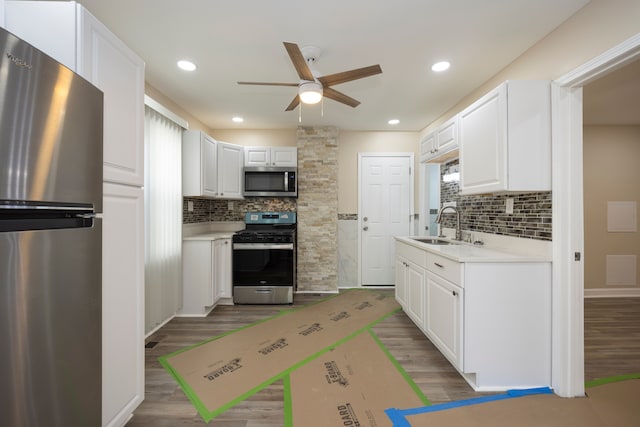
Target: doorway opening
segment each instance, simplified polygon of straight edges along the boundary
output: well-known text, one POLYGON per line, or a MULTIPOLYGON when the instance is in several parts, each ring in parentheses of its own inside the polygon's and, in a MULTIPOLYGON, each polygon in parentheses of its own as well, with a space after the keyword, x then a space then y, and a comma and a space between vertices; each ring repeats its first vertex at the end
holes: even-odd
POLYGON ((556 80, 552 89, 553 133, 553 258, 553 304, 552 359, 553 373, 552 384, 555 392, 560 396, 569 397, 584 395, 584 213, 583 186, 583 87, 615 70, 640 58, 640 33, 556 80))

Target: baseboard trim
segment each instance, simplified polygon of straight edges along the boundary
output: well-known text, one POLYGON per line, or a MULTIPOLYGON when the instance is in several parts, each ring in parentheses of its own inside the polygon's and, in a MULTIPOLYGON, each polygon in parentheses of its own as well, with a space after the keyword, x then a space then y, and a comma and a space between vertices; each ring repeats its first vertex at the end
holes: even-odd
POLYGON ((628 298, 630 297, 635 298, 640 298, 640 288, 614 288, 610 289, 604 288, 599 288, 595 289, 584 289, 584 298, 628 298))

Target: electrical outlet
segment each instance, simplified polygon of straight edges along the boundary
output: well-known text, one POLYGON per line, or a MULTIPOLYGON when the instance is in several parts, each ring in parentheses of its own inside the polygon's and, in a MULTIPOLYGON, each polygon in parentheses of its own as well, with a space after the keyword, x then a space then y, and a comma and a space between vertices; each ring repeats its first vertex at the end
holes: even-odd
POLYGON ((232 201, 228 201, 228 210, 230 211, 234 209, 234 202, 232 201))
POLYGON ((506 214, 513 214, 514 212, 514 199, 512 198, 506 198, 505 203, 505 210, 506 214))
POLYGON ((193 201, 188 201, 188 202, 187 205, 188 203, 187 209, 188 207, 188 212, 193 212, 194 210, 194 205, 193 201))

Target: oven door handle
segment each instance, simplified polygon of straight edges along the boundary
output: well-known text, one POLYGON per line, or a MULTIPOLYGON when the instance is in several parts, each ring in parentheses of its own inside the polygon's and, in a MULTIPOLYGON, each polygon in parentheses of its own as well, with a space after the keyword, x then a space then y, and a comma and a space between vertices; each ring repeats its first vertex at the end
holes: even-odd
POLYGON ((233 249, 254 250, 270 250, 274 249, 279 250, 294 250, 294 243, 233 243, 233 249))

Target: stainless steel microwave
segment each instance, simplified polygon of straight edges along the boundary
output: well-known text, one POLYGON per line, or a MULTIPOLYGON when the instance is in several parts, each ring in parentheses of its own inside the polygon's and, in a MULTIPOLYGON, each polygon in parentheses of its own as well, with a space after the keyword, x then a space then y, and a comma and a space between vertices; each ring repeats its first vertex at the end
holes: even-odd
POLYGON ((293 167, 259 166, 261 167, 244 167, 244 196, 291 197, 297 197, 297 168, 293 167))

